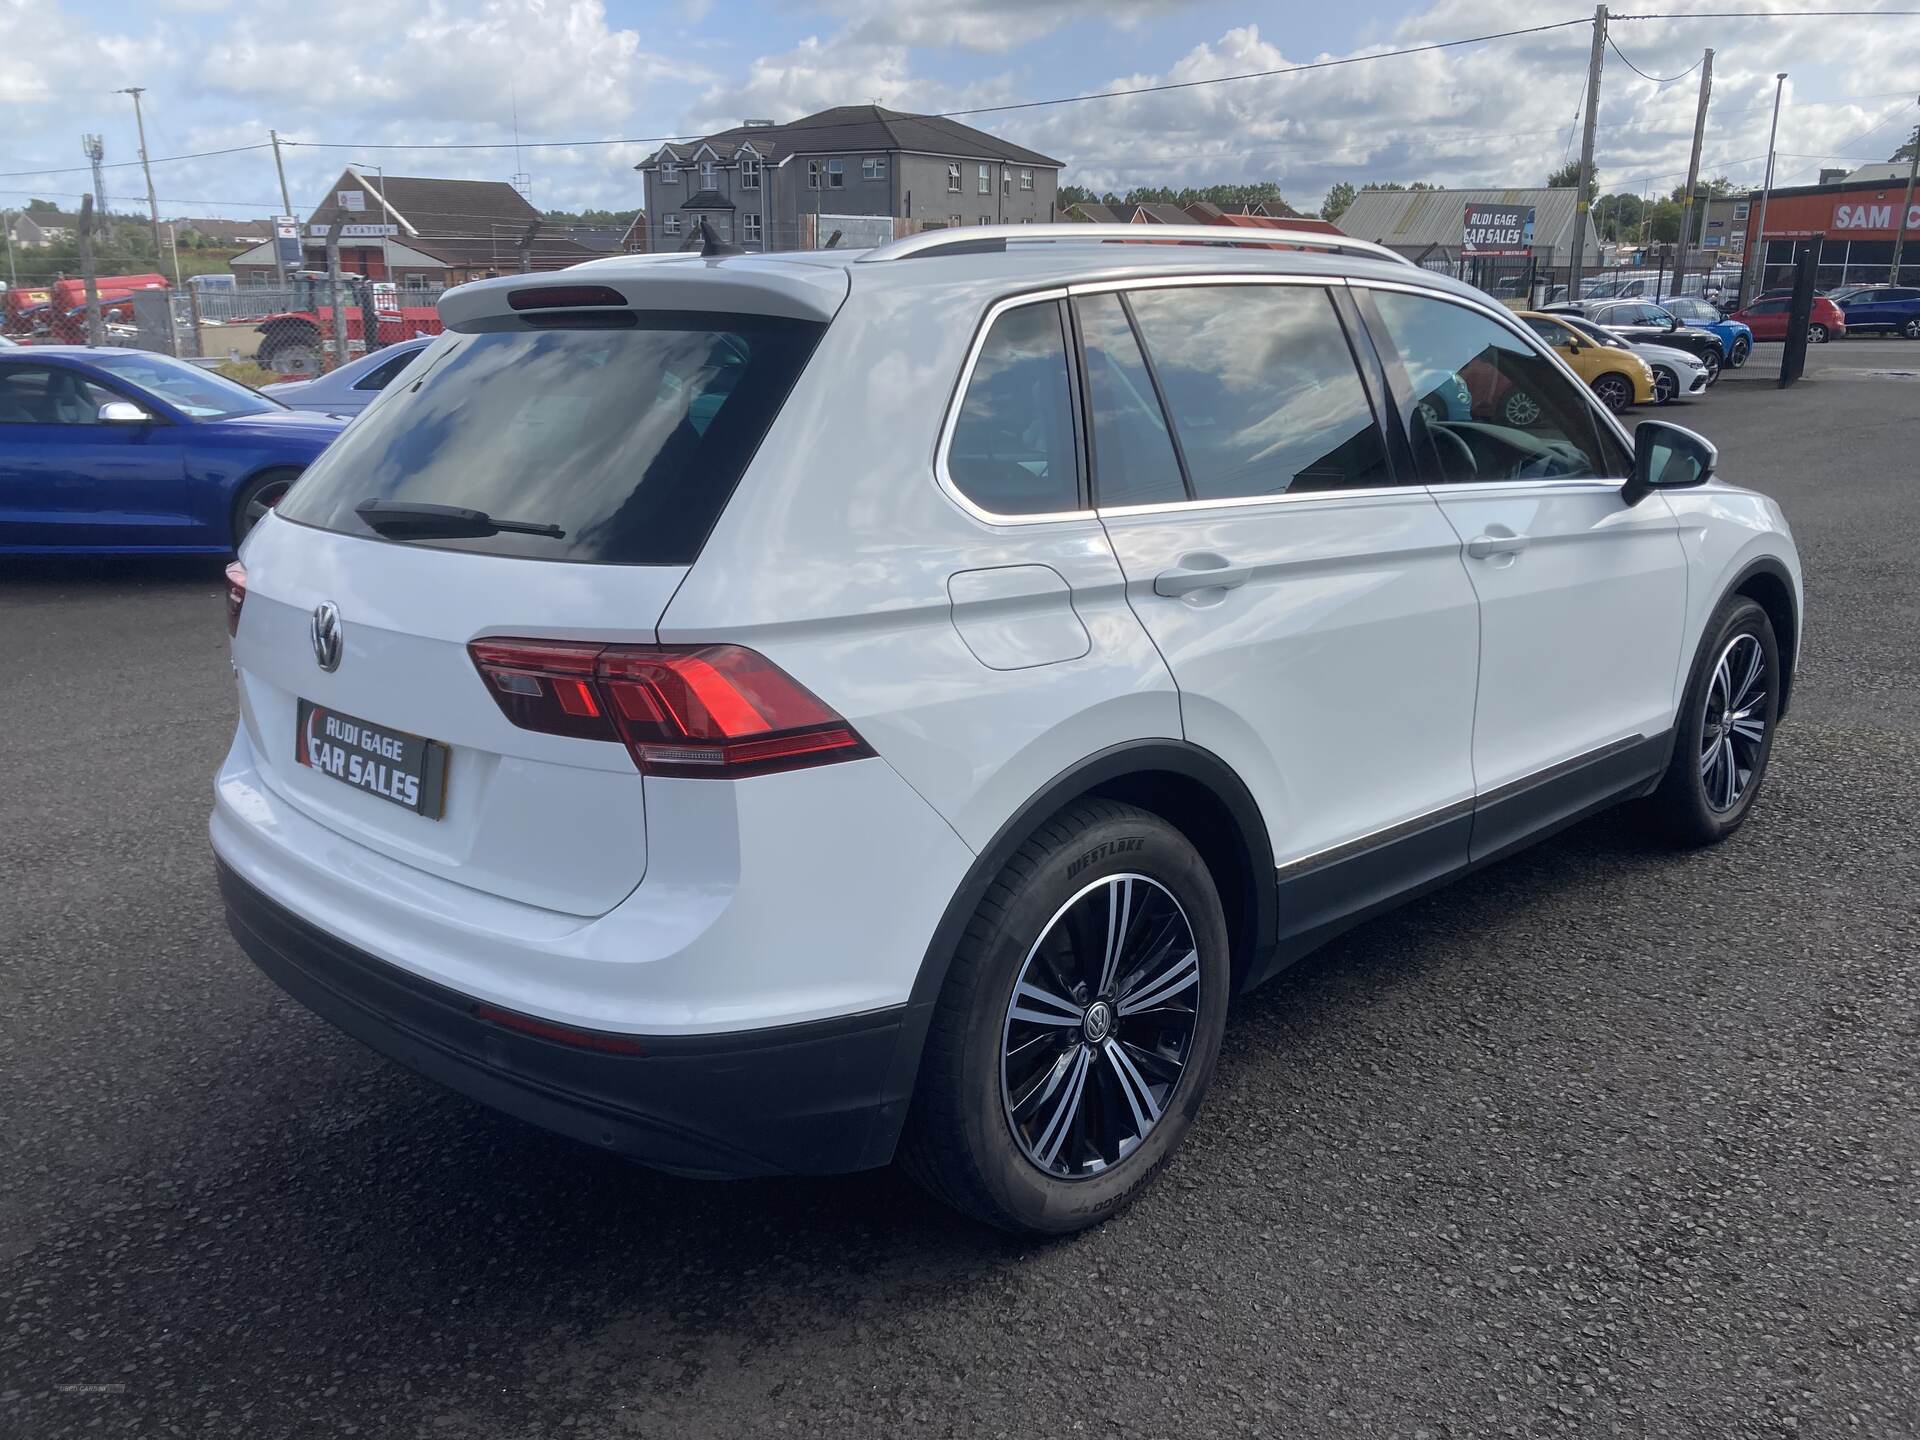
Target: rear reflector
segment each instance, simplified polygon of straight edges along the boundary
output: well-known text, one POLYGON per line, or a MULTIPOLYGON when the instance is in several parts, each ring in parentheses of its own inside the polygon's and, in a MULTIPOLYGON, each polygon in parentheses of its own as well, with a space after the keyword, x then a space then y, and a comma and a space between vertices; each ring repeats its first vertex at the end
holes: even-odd
POLYGON ((470 643, 469 650, 496 703, 514 725, 541 732, 624 743, 643 774, 734 779, 871 756, 872 750, 841 717, 765 657, 732 644, 689 647, 614 645, 490 637, 470 643))
POLYGON ((635 1038, 607 1032, 580 1029, 478 1002, 470 1009, 475 1018, 510 1030, 573 1047, 617 1054, 642 1055, 646 1053, 645 1045, 635 1038))
POLYGON ((225 567, 226 585, 226 603, 227 621, 230 637, 236 635, 242 609, 246 597, 247 583, 245 566, 236 560, 225 567))

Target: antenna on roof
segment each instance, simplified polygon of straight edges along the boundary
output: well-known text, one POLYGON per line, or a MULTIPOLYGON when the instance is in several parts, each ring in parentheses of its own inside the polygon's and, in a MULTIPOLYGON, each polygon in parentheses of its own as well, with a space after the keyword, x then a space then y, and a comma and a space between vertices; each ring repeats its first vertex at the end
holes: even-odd
POLYGON ((701 241, 701 254, 703 258, 718 258, 726 256, 741 255, 746 253, 737 246, 722 241, 708 218, 702 216, 699 226, 699 234, 701 241))
POLYGON ((510 98, 515 157, 515 171, 510 178, 510 184, 526 199, 530 200, 530 175, 524 171, 517 115, 517 84, 510 79, 510 98))

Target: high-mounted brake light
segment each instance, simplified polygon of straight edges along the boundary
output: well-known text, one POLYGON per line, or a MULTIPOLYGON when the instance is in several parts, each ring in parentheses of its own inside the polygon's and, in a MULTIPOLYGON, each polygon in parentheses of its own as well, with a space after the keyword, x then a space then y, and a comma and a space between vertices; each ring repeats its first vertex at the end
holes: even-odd
POLYGON ((732 644, 685 647, 580 643, 502 637, 472 641, 468 648, 491 694, 512 724, 540 732, 623 742, 643 774, 732 779, 870 756, 873 751, 841 717, 762 655, 732 644))
POLYGON ((236 636, 239 622, 247 591, 246 571, 244 565, 236 560, 225 567, 227 621, 230 637, 236 636))
POLYGON ((508 293, 508 306, 516 311, 602 306, 623 306, 627 303, 624 294, 610 287, 595 285, 575 285, 515 289, 508 293))

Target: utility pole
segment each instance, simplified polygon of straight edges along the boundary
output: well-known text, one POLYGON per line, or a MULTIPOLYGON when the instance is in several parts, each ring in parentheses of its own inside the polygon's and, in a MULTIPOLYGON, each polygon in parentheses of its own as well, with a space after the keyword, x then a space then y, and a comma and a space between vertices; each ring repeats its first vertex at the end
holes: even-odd
POLYGON ((1592 187, 1596 124, 1608 15, 1606 4, 1599 4, 1595 10, 1583 126, 1581 156, 1577 185, 1574 234, 1569 271, 1568 300, 1581 300, 1581 285, 1584 266, 1584 248, 1589 216, 1589 192, 1592 187))
POLYGON ((1742 303, 1765 291, 1766 249, 1765 226, 1768 204, 1773 183, 1778 119, 1784 82, 1788 72, 1778 72, 1776 76, 1776 94, 1773 110, 1764 183, 1756 225, 1750 225, 1748 238, 1749 250, 1749 265, 1753 268, 1756 285, 1751 295, 1747 293, 1747 287, 1743 285, 1742 303))
POLYGON ((13 217, 6 210, 0 210, 0 228, 5 231, 10 288, 17 287, 17 272, 15 266, 14 248, 12 238, 13 217))
MULTIPOLYGON (((144 92, 144 87, 128 87, 117 92, 132 96, 136 115, 140 157, 145 177, 156 265, 160 262, 162 253, 157 200, 151 175, 149 153, 145 137, 143 114, 140 97, 144 92)), ((168 353, 176 355, 179 349, 171 322, 168 327, 167 342, 168 353)))
MULTIPOLYGON (((293 217, 297 227, 298 219, 292 210, 277 131, 270 129, 270 136, 283 204, 282 214, 293 217)), ((275 257, 280 287, 285 288, 287 284, 287 270, 281 257, 277 233, 275 240, 275 257)), ((302 252, 304 264, 304 252, 302 239, 302 252)))
POLYGON ((1920 171, 1920 127, 1916 127, 1913 139, 1913 150, 1893 250, 1888 284, 1898 286, 1900 282, 1901 259, 1906 235, 1908 215, 1913 211, 1916 176, 1920 171))
POLYGON ((87 343, 94 347, 104 346, 105 338, 101 316, 92 241, 94 219, 93 196, 85 195, 82 199, 79 218, 79 245, 86 304, 87 343))
POLYGON ((1679 295, 1687 266, 1687 250, 1692 234, 1692 215, 1695 202, 1704 132, 1712 85, 1713 49, 1707 48, 1704 52, 1702 72, 1690 160, 1678 234, 1679 244, 1673 274, 1671 294, 1679 295))
POLYGON ((336 210, 326 238, 326 263, 328 275, 328 294, 331 311, 335 368, 346 363, 349 357, 348 325, 346 311, 341 299, 340 233, 342 228, 340 213, 336 210))

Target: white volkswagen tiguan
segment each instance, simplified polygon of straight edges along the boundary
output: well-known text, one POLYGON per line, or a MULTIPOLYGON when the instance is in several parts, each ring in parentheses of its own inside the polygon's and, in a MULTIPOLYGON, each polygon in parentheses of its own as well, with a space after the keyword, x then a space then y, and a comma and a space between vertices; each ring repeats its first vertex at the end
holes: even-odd
POLYGON ((1718 480, 1706 441, 1650 421, 1631 439, 1524 325, 1479 293, 1364 243, 1302 233, 1294 249, 1222 244, 1219 229, 1046 226, 927 232, 869 252, 631 257, 459 287, 440 301, 448 333, 331 448, 247 541, 228 596, 241 721, 217 780, 211 834, 233 932, 259 966, 314 1011, 423 1074, 538 1125, 675 1172, 715 1176, 848 1171, 901 1157, 940 1197, 1005 1228, 1062 1233, 1113 1215, 1154 1175, 1196 1120, 1232 999, 1362 918, 1619 801, 1638 798, 1669 838, 1696 845, 1728 836, 1752 808, 1794 676, 1803 596, 1793 542, 1774 502, 1718 480), (1491 404, 1518 388, 1533 423, 1504 424, 1491 404))

